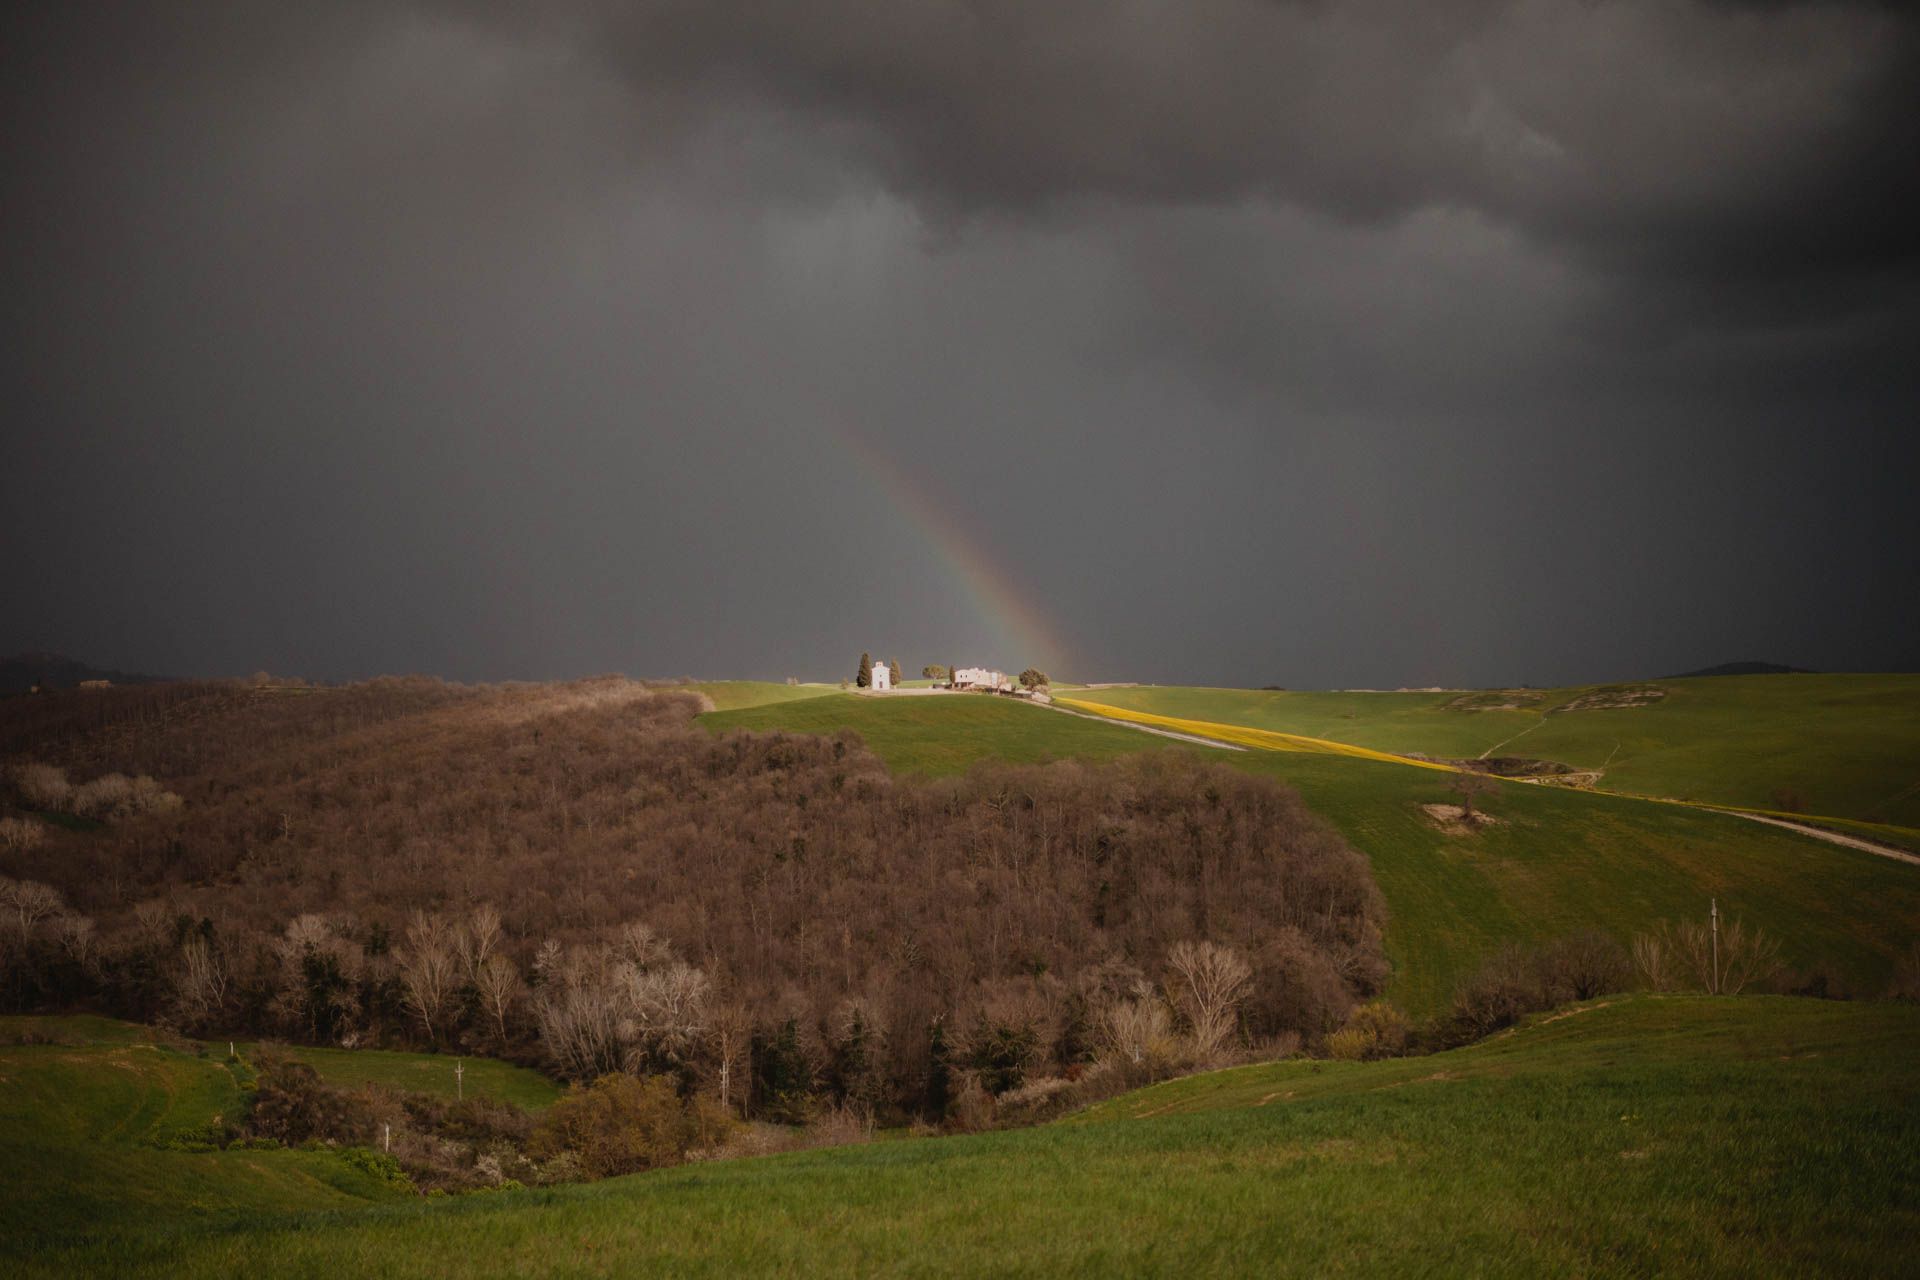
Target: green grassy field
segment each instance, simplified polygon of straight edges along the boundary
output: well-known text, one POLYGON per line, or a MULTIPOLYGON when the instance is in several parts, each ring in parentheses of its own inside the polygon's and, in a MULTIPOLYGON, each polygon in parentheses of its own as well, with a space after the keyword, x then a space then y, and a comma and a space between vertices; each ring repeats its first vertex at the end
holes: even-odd
POLYGON ((762 681, 730 680, 705 682, 689 686, 692 691, 704 694, 713 701, 716 710, 725 711, 748 707, 803 700, 836 691, 828 686, 812 684, 791 685, 762 681))
MULTIPOLYGON (((459 1096, 496 1098, 532 1112, 548 1107, 561 1095, 560 1085, 536 1071, 493 1059, 366 1049, 352 1050, 296 1046, 281 1048, 285 1055, 314 1067, 324 1081, 348 1089, 371 1083, 452 1100, 459 1096), (456 1079, 456 1062, 464 1065, 464 1073, 456 1079)), ((244 1043, 239 1046, 241 1054, 250 1056, 258 1046, 244 1043)))
MULTIPOLYGON (((1789 1000, 1636 997, 1550 1015, 1495 1040, 1432 1057, 1367 1064, 1279 1063, 1171 1082, 1041 1130, 917 1140, 705 1165, 577 1187, 343 1208, 337 1192, 297 1219, 268 1202, 197 1222, 161 1218, 147 1233, 81 1237, 63 1203, 9 1233, 9 1270, 18 1275, 277 1276, 605 1275, 1318 1274, 1634 1275, 1888 1274, 1906 1267, 1920 1224, 1920 1009, 1789 1000)), ((117 1084, 88 1078, 89 1100, 58 1136, 75 1141, 94 1115, 118 1107, 117 1084)), ((203 1154, 199 1163, 236 1195, 250 1179, 203 1154)), ((8 1117, 51 1141, 33 1106, 8 1117)))
POLYGON ((226 1226, 278 1215, 357 1206, 401 1194, 331 1152, 282 1150, 170 1151, 219 1118, 236 1119, 243 1109, 244 1066, 152 1043, 149 1032, 101 1018, 0 1019, 7 1040, 55 1035, 62 1043, 0 1044, 0 1214, 0 1271, 11 1271, 37 1250, 76 1238, 160 1237, 196 1225, 226 1226))
MULTIPOLYGON (((1771 675, 1650 681, 1631 686, 1601 686, 1514 692, 1519 709, 1458 710, 1459 693, 1285 692, 1175 687, 1129 687, 1075 692, 1078 699, 1164 715, 1308 735, 1386 751, 1464 758, 1489 753, 1559 761, 1583 770, 1604 770, 1603 789, 1774 810, 1789 795, 1804 812, 1904 828, 1911 837, 1920 826, 1920 675, 1771 675), (1604 689, 1645 686, 1664 692, 1647 706, 1567 710, 1570 703, 1604 689)), ((1504 698, 1481 694, 1471 700, 1496 704, 1504 698)))
POLYGON ((1600 927, 1624 939, 1660 919, 1704 914, 1708 900, 1781 938, 1788 961, 1803 968, 1829 963, 1869 995, 1884 989, 1894 961, 1920 929, 1920 869, 1717 813, 1617 796, 1503 782, 1482 804, 1501 820, 1472 835, 1451 835, 1433 823, 1419 806, 1449 802, 1450 775, 1360 760, 1292 753, 1205 751, 1151 735, 1002 699, 978 697, 884 699, 834 695, 701 717, 710 728, 786 729, 820 734, 853 727, 892 769, 911 774, 951 773, 983 760, 1099 759, 1142 750, 1189 749, 1285 781, 1369 856, 1391 912, 1386 945, 1396 973, 1389 995, 1410 1014, 1428 1015, 1444 1007, 1459 981, 1504 943, 1547 940, 1581 928, 1600 927))

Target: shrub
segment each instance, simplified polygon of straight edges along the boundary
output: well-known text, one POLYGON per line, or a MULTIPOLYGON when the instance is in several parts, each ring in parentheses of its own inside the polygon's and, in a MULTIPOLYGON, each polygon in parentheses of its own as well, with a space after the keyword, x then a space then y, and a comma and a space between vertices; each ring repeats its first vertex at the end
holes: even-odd
POLYGON ((723 1138, 731 1122, 716 1108, 701 1100, 683 1101, 668 1078, 658 1076, 640 1077, 619 1073, 603 1076, 586 1086, 575 1086, 548 1110, 534 1130, 528 1151, 537 1159, 548 1160, 570 1151, 587 1177, 602 1178, 680 1163, 691 1149, 712 1144, 723 1138))
POLYGON ((1539 952, 1539 972, 1544 992, 1552 1003, 1586 999, 1625 990, 1632 975, 1633 965, 1624 948, 1612 937, 1602 932, 1589 930, 1567 936, 1549 944, 1539 952))
POLYGON ((1778 943, 1769 934, 1731 918, 1719 928, 1717 941, 1709 925, 1696 920, 1661 922, 1650 932, 1635 936, 1634 961, 1648 987, 1654 990, 1690 990, 1730 996, 1773 979, 1781 969, 1778 943))
POLYGON ((319 1142, 357 1143, 371 1140, 373 1121, 363 1104, 351 1095, 326 1085, 312 1067, 265 1048, 254 1057, 258 1074, 247 1128, 252 1135, 274 1139, 286 1145, 319 1142))
POLYGON ((1378 1000, 1355 1008, 1345 1027, 1328 1037, 1327 1049, 1332 1058, 1346 1060, 1372 1060, 1400 1055, 1405 1050, 1411 1033, 1410 1024, 1399 1011, 1386 1001, 1378 1000))
POLYGON ((417 1189, 412 1180, 391 1155, 361 1147, 351 1147, 340 1152, 341 1159, 350 1166, 372 1176, 377 1180, 396 1190, 412 1192, 417 1189))
POLYGON ((1455 1001, 1455 1017, 1475 1035, 1485 1035, 1513 1024, 1526 1014, 1549 1006, 1550 1001, 1542 990, 1534 957, 1520 947, 1508 946, 1495 953, 1458 990, 1455 1001))

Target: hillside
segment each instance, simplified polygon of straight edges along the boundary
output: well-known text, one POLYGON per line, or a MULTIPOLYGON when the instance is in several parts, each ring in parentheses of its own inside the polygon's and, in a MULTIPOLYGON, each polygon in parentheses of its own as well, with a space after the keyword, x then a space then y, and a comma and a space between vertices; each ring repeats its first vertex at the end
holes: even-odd
POLYGON ((1493 755, 1549 760, 1598 774, 1597 788, 1767 810, 1785 810, 1912 829, 1920 828, 1920 675, 1782 675, 1654 680, 1633 685, 1430 693, 1260 691, 1174 687, 1127 687, 1075 692, 1076 699, 1170 716, 1315 736, 1389 752, 1460 758, 1493 755))
MULTIPOLYGON (((1563 1011, 1486 1043, 1426 1058, 1372 1063, 1280 1063, 1189 1078, 1119 1099, 1065 1124, 983 1136, 895 1142, 691 1167, 581 1187, 401 1203, 289 1219, 269 1202, 200 1225, 161 1218, 148 1233, 103 1240, 73 1233, 79 1205, 60 1203, 9 1241, 16 1275, 227 1276, 242 1268, 272 1273, 440 1277, 453 1257, 467 1276, 777 1273, 789 1275, 1025 1273, 1306 1276, 1355 1269, 1370 1273, 1810 1275, 1887 1273, 1920 1230, 1913 1192, 1920 1183, 1920 1009, 1779 999, 1636 998, 1563 1011)), ((189 1161, 216 1170, 215 1156, 132 1152, 174 1178, 189 1161)), ((318 1188, 313 1205, 341 1205, 346 1192, 318 1188)), ((78 1144, 85 1121, 58 1136, 78 1144)))
MULTIPOLYGON (((1014 738, 964 778, 895 775, 852 734, 712 733, 693 723, 704 693, 610 678, 567 685, 464 687, 414 680, 289 692, 225 686, 54 696, 0 722, 0 741, 18 745, 0 784, 0 1008, 87 1008, 204 1034, 517 1058, 573 1080, 642 1069, 670 1076, 688 1091, 734 1087, 750 1115, 792 1117, 853 1102, 895 1124, 941 1119, 978 1077, 993 1094, 1077 1073, 1099 1050, 1103 1017, 1164 985, 1176 947, 1226 946, 1252 977, 1225 1032, 1252 1045, 1319 1041, 1387 979, 1379 893, 1363 857, 1279 783, 1191 755, 1139 752, 1133 734, 1106 761, 1035 767, 1014 738)), ((948 738, 965 742, 974 699, 917 699, 946 706, 948 738)), ((819 704, 881 703, 834 693, 767 704, 804 719, 819 704)), ((1018 709, 1097 740, 1123 737, 1108 725, 1018 709)), ((782 685, 721 689, 732 696, 784 696, 782 685)))
MULTIPOLYGON (((716 731, 743 728, 829 733, 852 728, 891 768, 912 773, 952 773, 992 759, 1105 758, 1141 751, 1190 750, 1240 769, 1282 779, 1368 856, 1388 904, 1387 954, 1395 966, 1391 997, 1416 1014, 1437 1011, 1486 956, 1508 943, 1547 940, 1581 928, 1600 927, 1624 939, 1658 920, 1698 916, 1709 898, 1782 939, 1790 961, 1805 970, 1830 965, 1849 986, 1877 993, 1920 922, 1920 870, 1731 817, 1617 796, 1503 782, 1484 805, 1501 820, 1470 835, 1449 833, 1429 819, 1421 805, 1448 803, 1450 774, 1364 760, 1295 753, 1203 751, 1143 733, 1000 699, 980 697, 889 699, 836 696, 702 716, 702 723, 716 731)), ((1112 689, 1093 696, 1165 692, 1112 689)))

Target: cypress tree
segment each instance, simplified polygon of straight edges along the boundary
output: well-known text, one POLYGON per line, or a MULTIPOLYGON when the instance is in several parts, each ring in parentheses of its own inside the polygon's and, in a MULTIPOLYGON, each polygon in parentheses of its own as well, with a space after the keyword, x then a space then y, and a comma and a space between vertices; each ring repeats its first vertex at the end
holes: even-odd
POLYGON ((856 688, 870 688, 872 680, 872 660, 870 654, 863 652, 861 656, 856 679, 856 688))
POLYGON ((923 1099, 924 1113, 936 1122, 944 1119, 952 1101, 952 1082, 950 1060, 942 1022, 937 1018, 930 1027, 929 1066, 923 1099))

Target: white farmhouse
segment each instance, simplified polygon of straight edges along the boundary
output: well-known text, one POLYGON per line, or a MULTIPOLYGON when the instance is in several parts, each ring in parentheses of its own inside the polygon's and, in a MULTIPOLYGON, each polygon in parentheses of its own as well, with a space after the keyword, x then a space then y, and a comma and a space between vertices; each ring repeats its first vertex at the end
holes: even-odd
POLYGON ((953 685, 957 688, 972 688, 999 691, 1012 689, 1012 681, 1004 672, 976 667, 957 668, 953 673, 953 685))
POLYGON ((890 691, 892 676, 889 666, 884 662, 877 662, 872 665, 871 678, 871 690, 878 692, 890 691))

